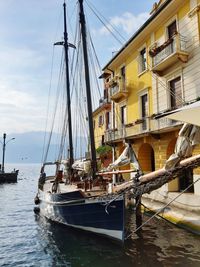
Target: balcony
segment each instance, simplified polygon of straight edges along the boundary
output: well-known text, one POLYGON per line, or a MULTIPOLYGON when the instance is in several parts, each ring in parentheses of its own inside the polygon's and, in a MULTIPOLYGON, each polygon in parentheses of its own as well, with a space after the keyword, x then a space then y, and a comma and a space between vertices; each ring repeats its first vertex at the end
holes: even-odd
POLYGON ((93 112, 93 116, 94 116, 100 112, 104 110, 106 111, 106 110, 110 111, 111 109, 111 103, 108 97, 104 98, 106 97, 102 97, 102 99, 101 97, 99 101, 99 105, 93 112))
POLYGON ((105 105, 106 104, 110 104, 110 102, 109 97, 101 97, 99 100, 99 106, 105 105))
POLYGON ((128 92, 127 88, 126 83, 121 80, 119 80, 117 81, 112 83, 110 90, 110 92, 111 100, 112 100, 117 103, 124 99, 126 99, 128 96, 128 92))
POLYGON ((140 119, 139 119, 132 123, 126 125, 122 127, 119 127, 119 129, 110 129, 105 132, 105 143, 115 142, 116 141, 117 142, 126 138, 127 139, 132 139, 143 136, 148 135, 157 135, 164 132, 168 132, 181 125, 182 123, 183 122, 178 122, 164 117, 159 119, 153 119, 149 117, 146 118, 140 119))
POLYGON ((177 33, 173 37, 169 39, 164 43, 161 46, 152 48, 149 52, 149 53, 152 58, 152 71, 157 74, 161 76, 163 75, 163 72, 178 61, 185 63, 189 60, 188 59, 189 54, 186 47, 187 42, 186 38, 177 33))

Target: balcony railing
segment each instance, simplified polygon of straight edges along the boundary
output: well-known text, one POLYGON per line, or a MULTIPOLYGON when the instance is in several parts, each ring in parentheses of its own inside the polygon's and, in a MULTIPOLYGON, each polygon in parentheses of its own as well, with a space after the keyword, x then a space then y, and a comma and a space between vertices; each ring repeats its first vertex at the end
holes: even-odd
POLYGON ((182 124, 181 122, 178 122, 164 117, 159 119, 153 119, 148 117, 140 120, 138 120, 131 124, 121 127, 118 128, 120 129, 110 129, 106 131, 105 136, 105 142, 111 142, 126 138, 132 138, 135 136, 141 135, 149 133, 156 133, 154 134, 160 133, 163 131, 171 130, 173 127, 182 124))
POLYGON ((152 48, 149 52, 149 53, 152 58, 152 71, 162 72, 163 71, 172 65, 179 60, 184 63, 187 62, 189 54, 187 50, 187 42, 186 38, 177 33, 173 37, 169 39, 164 43, 161 46, 152 48))
POLYGON ((118 102, 124 98, 126 98, 128 96, 128 92, 126 82, 124 82, 121 80, 118 81, 114 83, 113 84, 110 89, 110 95, 112 100, 116 102, 118 102))
POLYGON ((104 98, 106 97, 101 97, 99 100, 99 104, 100 106, 105 104, 109 104, 110 102, 110 101, 109 97, 104 98))

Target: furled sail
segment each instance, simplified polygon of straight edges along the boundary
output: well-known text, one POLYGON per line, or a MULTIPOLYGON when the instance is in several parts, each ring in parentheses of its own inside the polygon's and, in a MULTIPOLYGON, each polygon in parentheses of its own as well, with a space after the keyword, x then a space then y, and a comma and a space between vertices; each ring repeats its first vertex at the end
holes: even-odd
POLYGON ((132 148, 131 145, 126 143, 125 146, 126 146, 124 150, 120 156, 114 162, 109 165, 107 170, 111 170, 116 169, 123 166, 128 166, 126 165, 131 164, 131 168, 137 170, 135 171, 140 170, 140 167, 138 161, 132 148))
POLYGON ((85 159, 81 160, 77 160, 72 164, 72 168, 75 170, 80 171, 84 171, 85 173, 89 173, 89 172, 91 169, 91 164, 90 160, 86 160, 85 159))
POLYGON ((183 170, 185 171, 190 168, 194 169, 200 166, 200 155, 192 156, 192 151, 194 146, 200 143, 200 127, 185 123, 179 132, 179 135, 176 144, 174 152, 169 158, 166 162, 163 168, 147 174, 140 176, 137 184, 133 184, 132 181, 128 181, 128 182, 121 185, 115 187, 115 192, 120 192, 123 190, 128 190, 133 189, 132 193, 134 197, 136 197, 145 193, 150 193, 150 192, 159 188, 166 183, 176 178, 181 174, 183 170))
POLYGON ((176 143, 174 152, 169 158, 166 162, 165 167, 167 170, 172 168, 176 166, 182 159, 192 156, 193 147, 198 144, 200 143, 200 127, 196 126, 191 124, 185 123, 181 129, 179 133, 178 138, 176 143))

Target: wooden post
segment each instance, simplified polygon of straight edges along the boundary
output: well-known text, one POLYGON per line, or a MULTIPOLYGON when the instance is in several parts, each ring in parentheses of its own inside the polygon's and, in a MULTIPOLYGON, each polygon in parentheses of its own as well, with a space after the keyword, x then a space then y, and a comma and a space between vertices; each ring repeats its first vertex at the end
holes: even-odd
POLYGON ((140 227, 142 224, 142 219, 141 204, 141 196, 137 196, 139 197, 136 197, 136 228, 140 227))
MULTIPOLYGON (((142 219, 141 204, 141 195, 140 195, 136 197, 135 200, 136 204, 135 202, 136 208, 136 228, 140 227, 142 224, 142 219)), ((138 170, 137 173, 135 176, 135 180, 136 186, 139 181, 140 174, 138 170)))

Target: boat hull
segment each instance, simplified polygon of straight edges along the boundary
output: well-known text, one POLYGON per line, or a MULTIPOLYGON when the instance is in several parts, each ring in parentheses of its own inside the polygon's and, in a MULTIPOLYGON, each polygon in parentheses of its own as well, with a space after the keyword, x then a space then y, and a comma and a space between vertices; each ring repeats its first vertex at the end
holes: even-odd
POLYGON ((9 173, 0 173, 0 183, 16 183, 17 181, 18 172, 13 172, 9 173))
POLYGON ((90 198, 73 198, 66 193, 60 193, 56 194, 46 193, 40 190, 39 194, 40 204, 40 213, 47 218, 53 221, 72 227, 80 229, 102 235, 121 241, 124 241, 124 209, 125 211, 124 197, 122 196, 112 202, 110 196, 90 198))

